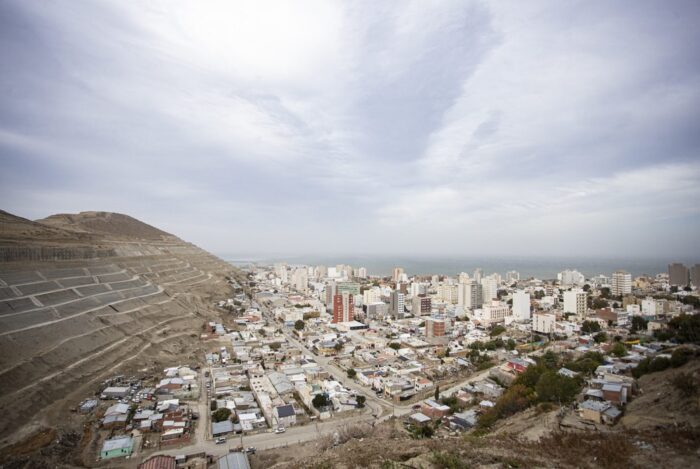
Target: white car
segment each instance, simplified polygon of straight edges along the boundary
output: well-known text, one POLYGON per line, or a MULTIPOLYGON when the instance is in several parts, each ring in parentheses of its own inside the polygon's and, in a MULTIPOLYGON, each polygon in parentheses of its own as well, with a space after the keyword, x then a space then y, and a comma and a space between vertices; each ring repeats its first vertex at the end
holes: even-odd
POLYGON ((222 444, 226 443, 226 439, 222 437, 218 437, 220 438, 216 438, 215 443, 216 444, 222 444))
POLYGON ((286 429, 281 427, 275 430, 275 433, 278 434, 285 433, 286 429))

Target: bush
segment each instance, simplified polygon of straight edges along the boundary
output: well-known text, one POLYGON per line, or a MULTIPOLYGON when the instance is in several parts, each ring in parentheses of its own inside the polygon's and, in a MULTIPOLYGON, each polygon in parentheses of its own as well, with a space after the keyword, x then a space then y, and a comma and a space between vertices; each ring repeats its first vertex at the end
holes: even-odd
POLYGON ((305 326, 305 324, 303 320, 297 320, 294 324, 295 331, 296 330, 303 330, 305 326))
POLYGON ((669 321, 669 331, 674 334, 675 339, 680 343, 700 343, 700 314, 688 315, 682 314, 674 318, 669 321))
POLYGON ((674 350, 671 357, 671 364, 674 368, 679 367, 683 365, 688 362, 693 355, 693 351, 686 347, 681 347, 674 350))
POLYGON ((505 332, 506 330, 505 326, 500 325, 496 325, 491 329, 490 334, 491 337, 495 337, 505 332))
POLYGON ((618 357, 622 357, 626 355, 627 355, 627 348, 620 342, 616 342, 612 348, 611 351, 612 354, 618 357))
POLYGON ((682 396, 687 397, 691 397, 697 393, 697 387, 693 375, 684 372, 679 374, 671 381, 675 388, 679 390, 682 396))
POLYGON ((389 343, 389 347, 395 350, 399 350, 400 348, 400 344, 395 342, 389 343))
POLYGON ((563 376, 553 371, 548 371, 541 375, 535 388, 537 395, 538 401, 543 402, 558 402, 563 404, 567 404, 573 401, 580 389, 579 380, 563 376))
POLYGON ((440 469, 468 469, 469 465, 465 461, 460 455, 452 452, 444 452, 442 451, 438 452, 434 451, 432 454, 432 461, 435 466, 440 469))
POLYGON ((648 358, 641 360, 637 366, 632 371, 632 375, 637 379, 646 374, 665 370, 671 366, 671 361, 664 357, 659 357, 652 359, 648 358))
POLYGON ((313 398, 312 402, 313 406, 318 409, 330 405, 330 402, 327 395, 325 394, 318 394, 313 398))
POLYGON ((347 376, 352 379, 353 379, 356 377, 357 373, 355 369, 350 368, 350 369, 347 370, 347 376))

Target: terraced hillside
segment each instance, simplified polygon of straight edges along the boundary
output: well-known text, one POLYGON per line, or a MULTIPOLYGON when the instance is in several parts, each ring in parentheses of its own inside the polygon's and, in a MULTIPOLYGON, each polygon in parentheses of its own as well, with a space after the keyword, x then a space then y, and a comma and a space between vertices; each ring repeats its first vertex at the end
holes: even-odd
POLYGON ((48 222, 32 222, 1 211, 0 216, 0 413, 0 437, 6 443, 17 439, 38 426, 56 424, 77 401, 94 392, 95 384, 124 366, 147 366, 189 358, 188 349, 197 339, 203 323, 217 314, 211 310, 212 301, 229 292, 224 276, 234 270, 230 265, 197 247, 125 215, 97 212, 50 217, 48 222))

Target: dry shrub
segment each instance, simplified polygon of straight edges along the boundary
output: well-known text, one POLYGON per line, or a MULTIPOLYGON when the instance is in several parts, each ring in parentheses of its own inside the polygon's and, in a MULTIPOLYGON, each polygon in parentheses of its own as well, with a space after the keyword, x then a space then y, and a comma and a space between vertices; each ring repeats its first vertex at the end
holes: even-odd
POLYGON ((536 444, 541 449, 546 450, 550 457, 575 467, 580 467, 586 465, 591 465, 595 467, 609 468, 632 467, 631 458, 636 450, 627 438, 619 434, 610 433, 606 434, 589 432, 562 432, 553 433, 543 438, 536 444))

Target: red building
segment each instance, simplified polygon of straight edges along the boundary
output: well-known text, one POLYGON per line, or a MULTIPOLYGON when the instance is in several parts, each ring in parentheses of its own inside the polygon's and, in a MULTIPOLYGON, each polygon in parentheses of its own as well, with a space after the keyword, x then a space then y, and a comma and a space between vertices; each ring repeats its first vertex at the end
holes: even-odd
POLYGON ((332 323, 347 322, 354 320, 354 303, 353 296, 348 292, 344 292, 341 294, 337 294, 333 296, 333 318, 332 323))

